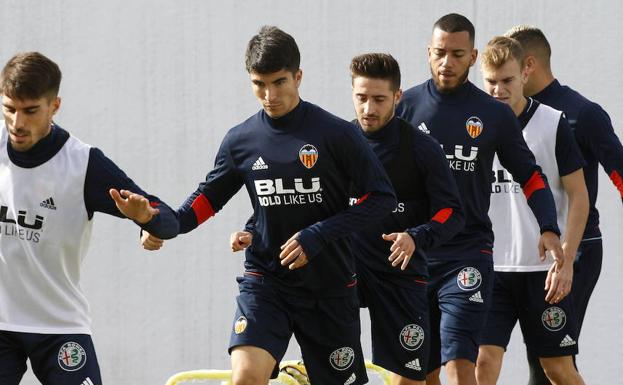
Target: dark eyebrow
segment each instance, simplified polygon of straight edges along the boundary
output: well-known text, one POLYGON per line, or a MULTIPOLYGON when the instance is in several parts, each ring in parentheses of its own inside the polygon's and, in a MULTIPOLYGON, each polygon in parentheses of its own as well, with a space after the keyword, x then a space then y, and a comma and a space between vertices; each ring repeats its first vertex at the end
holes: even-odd
MULTIPOLYGON (((39 108, 41 106, 37 104, 33 105, 27 106, 23 108, 22 109, 26 110, 39 108)), ((9 105, 5 103, 2 104, 5 108, 16 109, 15 106, 9 105)))
POLYGON ((284 76, 285 77, 281 77, 273 81, 272 83, 275 84, 282 81, 286 80, 288 79, 284 76))

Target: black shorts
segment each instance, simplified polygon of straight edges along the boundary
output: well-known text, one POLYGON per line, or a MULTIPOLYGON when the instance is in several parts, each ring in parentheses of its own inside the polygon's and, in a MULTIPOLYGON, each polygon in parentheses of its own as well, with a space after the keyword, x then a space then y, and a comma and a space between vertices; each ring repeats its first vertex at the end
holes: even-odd
POLYGON ((478 355, 478 336, 484 324, 491 301, 491 293, 493 285, 493 261, 472 261, 461 261, 429 263, 430 282, 427 289, 429 301, 431 333, 431 350, 428 367, 429 373, 451 360, 466 359, 475 363, 478 355))
POLYGON ((240 294, 237 298, 237 308, 233 323, 229 351, 236 346, 248 345, 261 348, 269 352, 279 363, 285 354, 292 334, 296 337, 311 382, 316 384, 355 385, 367 383, 367 376, 360 338, 359 306, 355 286, 348 296, 331 298, 311 298, 291 295, 274 285, 266 282, 262 276, 246 274, 238 278, 240 294))
POLYGON ((568 296, 554 306, 545 301, 544 283, 547 275, 546 271, 539 272, 495 272, 495 280, 493 292, 493 302, 488 314, 486 325, 481 333, 480 344, 500 346, 506 349, 510 339, 512 331, 517 321, 519 322, 527 349, 531 355, 539 357, 556 357, 574 355, 578 353, 578 344, 577 320, 572 297, 568 296))
POLYGON ((69 384, 102 385, 100 371, 91 336, 84 334, 44 334, 0 331, 0 385, 18 385, 27 368, 26 361, 30 360, 33 372, 40 382, 47 385, 65 385, 69 384))
POLYGON ((358 290, 360 299, 360 305, 369 309, 371 324, 371 328, 373 363, 401 376, 414 380, 421 381, 426 379, 430 337, 426 282, 419 280, 413 280, 407 285, 394 283, 392 280, 382 279, 364 267, 358 265, 357 272, 359 280, 358 290))

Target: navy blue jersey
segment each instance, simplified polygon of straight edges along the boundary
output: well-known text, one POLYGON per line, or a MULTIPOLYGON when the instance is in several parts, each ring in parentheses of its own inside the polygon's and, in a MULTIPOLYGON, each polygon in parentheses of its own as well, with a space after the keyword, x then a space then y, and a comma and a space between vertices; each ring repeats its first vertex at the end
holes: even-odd
MULTIPOLYGON (((556 132, 555 154, 558 171, 558 176, 562 177, 570 174, 580 169, 585 166, 580 150, 574 138, 572 130, 566 118, 562 115, 559 120, 556 132)), ((532 98, 527 98, 528 102, 523 110, 518 117, 521 128, 524 129, 536 111, 540 103, 532 98)))
POLYGON ((365 265, 369 271, 389 277, 395 282, 402 279, 415 279, 428 276, 425 251, 440 244, 449 239, 462 229, 464 220, 457 187, 439 143, 433 138, 419 131, 402 119, 394 117, 381 129, 372 133, 363 133, 369 144, 386 169, 396 192, 398 201, 397 206, 391 214, 352 235, 354 253, 360 263, 365 265), (406 269, 402 271, 399 267, 392 267, 388 259, 391 243, 382 239, 380 235, 407 231, 416 243, 416 250, 406 269), (407 148, 408 155, 402 155, 403 145, 407 148))
POLYGON ((356 127, 310 103, 302 101, 293 111, 278 119, 272 119, 262 110, 229 131, 223 140, 217 155, 214 168, 179 210, 180 232, 190 231, 217 211, 244 185, 247 190, 253 206, 254 235, 252 244, 246 251, 245 270, 265 275, 267 279, 302 295, 329 296, 346 294, 348 285, 354 285, 354 264, 347 235, 370 221, 380 219, 395 207, 395 196, 387 175, 356 127), (279 254, 281 245, 299 231, 298 239, 310 261, 306 266, 292 271, 280 265, 279 254), (359 193, 367 198, 360 204, 349 207, 348 190, 352 182, 359 193))
POLYGON ((557 226, 555 205, 546 180, 524 140, 516 117, 508 106, 496 100, 476 87, 469 81, 462 85, 455 92, 442 94, 436 88, 432 79, 406 91, 397 109, 397 113, 422 131, 429 133, 442 145, 460 191, 466 222, 464 229, 449 241, 428 253, 429 260, 454 260, 467 258, 474 259, 491 260, 493 240, 493 234, 488 212, 493 179, 492 164, 496 151, 502 165, 513 175, 513 179, 521 185, 542 232, 548 230, 560 234, 557 226))
POLYGON ((570 124, 585 161, 584 174, 589 196, 590 208, 588 220, 584 235, 584 239, 600 237, 599 222, 599 214, 595 204, 598 192, 598 166, 600 162, 623 198, 623 147, 615 133, 609 116, 599 105, 587 99, 574 90, 567 86, 563 86, 555 79, 551 84, 537 94, 532 97, 541 102, 564 112, 570 124))
MULTIPOLYGON (((108 193, 111 188, 127 190, 140 194, 148 198, 152 207, 158 208, 161 212, 146 224, 136 224, 146 231, 162 239, 169 239, 175 237, 178 232, 178 223, 175 212, 167 205, 154 196, 148 194, 139 187, 111 160, 105 156, 101 150, 92 147, 90 151, 84 187, 84 199, 88 215, 91 219, 95 212, 101 212, 122 218, 126 218, 118 209, 114 201, 108 193)), ((14 151, 7 141, 7 146, 9 157, 13 163, 22 168, 31 168, 36 167, 46 162, 59 152, 69 137, 69 133, 57 125, 53 125, 51 133, 39 141, 29 150, 22 152, 14 151)))

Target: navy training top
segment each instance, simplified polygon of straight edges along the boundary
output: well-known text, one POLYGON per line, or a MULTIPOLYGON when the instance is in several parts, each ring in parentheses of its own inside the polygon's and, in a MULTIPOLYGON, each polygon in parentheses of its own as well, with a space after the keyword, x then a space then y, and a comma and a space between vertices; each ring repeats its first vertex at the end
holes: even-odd
POLYGON ((369 144, 386 169, 396 192, 398 203, 393 212, 382 219, 353 234, 353 248, 358 264, 362 264, 369 270, 392 282, 408 284, 414 280, 426 279, 428 275, 426 251, 441 244, 451 238, 464 227, 464 218, 457 186, 439 143, 432 137, 421 132, 402 119, 394 116, 385 126, 372 133, 363 132, 369 144), (416 249, 405 270, 392 266, 388 259, 392 243, 382 239, 380 235, 406 231, 414 240, 416 249))
POLYGON ((253 243, 245 252, 245 270, 263 276, 264 280, 297 295, 323 297, 346 295, 356 283, 353 259, 348 235, 367 223, 382 218, 395 207, 396 201, 392 186, 382 166, 355 126, 310 103, 301 101, 293 111, 277 119, 271 118, 262 110, 230 130, 224 138, 216 157, 214 168, 178 211, 181 233, 190 231, 222 208, 231 197, 244 185, 249 195, 253 209, 253 243), (309 264, 293 271, 281 265, 279 258, 280 246, 299 231, 298 239, 309 259, 309 264), (365 197, 360 204, 349 207, 348 191, 352 182, 361 196, 365 197))
POLYGON ((565 113, 586 164, 584 168, 584 175, 589 197, 590 206, 588 219, 583 238, 589 239, 602 237, 599 227, 599 213, 595 205, 598 192, 598 166, 601 162, 604 169, 618 190, 623 202, 623 147, 613 128, 610 118, 600 105, 589 100, 568 86, 563 86, 555 80, 544 89, 532 97, 533 98, 565 113))
POLYGON ((396 112, 423 132, 430 133, 442 146, 454 175, 461 196, 466 222, 465 228, 449 241, 427 253, 430 261, 448 261, 464 259, 481 260, 492 260, 493 234, 488 212, 490 202, 491 184, 494 180, 492 162, 496 152, 501 163, 521 186, 540 227, 541 232, 550 231, 560 234, 557 224, 555 203, 546 179, 523 138, 517 118, 508 105, 498 101, 478 88, 468 81, 451 93, 439 93, 432 79, 404 92, 396 112))

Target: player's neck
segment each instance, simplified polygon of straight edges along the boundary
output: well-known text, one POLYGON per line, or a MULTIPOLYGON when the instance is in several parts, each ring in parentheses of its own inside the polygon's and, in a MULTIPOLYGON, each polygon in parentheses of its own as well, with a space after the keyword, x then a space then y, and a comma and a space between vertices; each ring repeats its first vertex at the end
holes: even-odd
POLYGON ((535 72, 529 76, 531 77, 531 83, 524 87, 524 96, 533 96, 539 93, 549 86, 555 79, 550 69, 547 71, 543 71, 535 72))
POLYGON ((526 97, 522 97, 518 102, 513 105, 511 105, 511 107, 514 113, 517 117, 523 112, 528 102, 527 98, 526 97))

